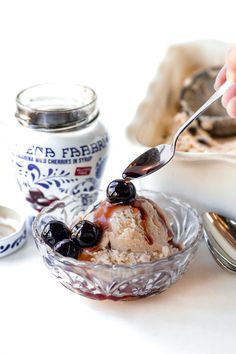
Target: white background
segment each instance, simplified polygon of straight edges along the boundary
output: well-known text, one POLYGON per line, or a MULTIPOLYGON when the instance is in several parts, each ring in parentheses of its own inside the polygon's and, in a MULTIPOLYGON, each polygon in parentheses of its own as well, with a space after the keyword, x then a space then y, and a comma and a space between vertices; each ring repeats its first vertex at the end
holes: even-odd
MULTIPOLYGON (((91 86, 98 93, 101 118, 111 135, 111 154, 104 181, 110 178, 116 178, 131 157, 130 152, 124 149, 124 129, 132 119, 138 104, 144 97, 148 84, 154 76, 159 62, 163 57, 168 46, 175 43, 204 39, 216 39, 228 42, 235 42, 235 1, 229 1, 148 1, 97 1, 45 0, 35 1, 8 0, 0 2, 0 84, 1 172, 0 199, 10 198, 13 205, 18 197, 11 182, 5 153, 7 144, 14 140, 14 133, 5 135, 5 128, 14 118, 16 94, 24 88, 41 82, 70 81, 91 86)), ((166 292, 156 297, 131 303, 94 302, 75 295, 62 287, 46 270, 32 241, 28 240, 27 245, 20 251, 0 261, 0 354, 57 353, 126 353, 130 352, 141 353, 181 354, 194 353, 236 353, 235 340, 236 307, 235 296, 235 276, 224 272, 216 266, 203 245, 189 271, 179 282, 166 292)))

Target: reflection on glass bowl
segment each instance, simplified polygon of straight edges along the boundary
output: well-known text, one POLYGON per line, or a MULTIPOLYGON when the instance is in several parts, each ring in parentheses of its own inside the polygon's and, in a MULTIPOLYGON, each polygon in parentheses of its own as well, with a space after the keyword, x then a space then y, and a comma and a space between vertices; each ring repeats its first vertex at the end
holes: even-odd
MULTIPOLYGON (((139 190, 138 194, 153 200, 162 208, 169 220, 174 236, 174 242, 183 246, 183 250, 166 258, 147 263, 142 263, 134 265, 111 265, 97 264, 87 261, 79 261, 75 259, 64 257, 52 250, 42 239, 41 235, 44 224, 53 219, 60 220, 70 225, 79 212, 83 211, 83 202, 80 197, 75 197, 69 196, 46 207, 37 216, 33 224, 33 235, 37 246, 41 254, 46 265, 52 274, 67 288, 79 294, 93 299, 102 300, 108 299, 113 300, 129 300, 136 299, 160 293, 170 287, 173 283, 177 281, 186 270, 196 251, 202 236, 202 226, 201 221, 196 211, 187 204, 177 199, 158 192, 146 190, 139 190)), ((103 199, 106 194, 102 191, 94 191, 91 195, 95 204, 103 199)))

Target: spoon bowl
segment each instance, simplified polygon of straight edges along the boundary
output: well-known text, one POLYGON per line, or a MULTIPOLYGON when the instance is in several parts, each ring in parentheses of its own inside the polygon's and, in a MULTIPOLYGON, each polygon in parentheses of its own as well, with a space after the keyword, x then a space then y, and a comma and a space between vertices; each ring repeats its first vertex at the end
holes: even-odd
POLYGON ((236 221, 233 220, 213 212, 205 212, 202 216, 204 228, 205 229, 204 236, 209 250, 216 262, 224 269, 228 270, 232 272, 236 272, 236 221))
POLYGON ((225 270, 232 272, 236 272, 236 265, 234 261, 233 262, 229 260, 227 254, 225 257, 222 252, 221 250, 221 254, 218 253, 208 237, 206 236, 206 232, 205 234, 205 239, 207 243, 208 248, 213 258, 220 267, 225 270))
POLYGON ((124 171, 122 175, 123 179, 129 179, 142 177, 156 171, 162 167, 172 159, 174 155, 174 149, 173 145, 167 144, 162 144, 150 149, 146 151, 134 160, 124 171))

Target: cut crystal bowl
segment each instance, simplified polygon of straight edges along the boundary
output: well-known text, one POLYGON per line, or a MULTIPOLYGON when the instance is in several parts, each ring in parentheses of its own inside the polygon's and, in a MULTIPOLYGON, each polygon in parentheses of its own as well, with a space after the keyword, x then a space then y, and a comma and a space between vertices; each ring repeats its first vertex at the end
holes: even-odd
POLYGON ((67 288, 78 294, 92 299, 103 300, 107 299, 114 300, 132 300, 161 293, 168 288, 180 278, 186 270, 196 251, 202 237, 202 225, 200 217, 195 210, 189 205, 175 198, 161 193, 148 190, 139 190, 138 194, 153 200, 162 208, 170 223, 174 236, 174 242, 182 246, 182 250, 166 258, 146 263, 141 263, 133 265, 112 265, 98 264, 88 261, 81 261, 60 255, 59 253, 53 251, 44 241, 41 236, 44 225, 51 220, 61 220, 70 226, 77 215, 85 210, 89 198, 90 203, 96 204, 104 198, 105 193, 102 191, 95 191, 88 194, 87 198, 83 197, 75 197, 69 196, 59 201, 54 202, 50 206, 43 209, 36 217, 33 224, 33 235, 37 246, 43 258, 44 262, 52 274, 67 288))

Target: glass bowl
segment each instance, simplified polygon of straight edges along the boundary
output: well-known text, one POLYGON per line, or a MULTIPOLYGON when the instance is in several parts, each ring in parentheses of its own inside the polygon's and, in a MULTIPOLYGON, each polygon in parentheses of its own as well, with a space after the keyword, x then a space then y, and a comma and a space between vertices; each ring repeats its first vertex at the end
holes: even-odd
MULTIPOLYGON (((36 217, 33 224, 33 235, 37 246, 41 254, 46 265, 50 271, 65 287, 80 295, 99 300, 132 300, 160 293, 168 288, 179 279, 181 275, 185 272, 197 249, 202 236, 202 223, 196 211, 189 205, 173 197, 168 196, 162 193, 146 190, 142 190, 137 193, 153 200, 163 209, 170 223, 174 236, 174 241, 178 244, 183 245, 183 250, 166 258, 146 263, 142 263, 133 265, 114 265, 96 264, 89 261, 80 261, 67 257, 62 256, 58 253, 53 251, 43 240, 41 235, 44 224, 51 220, 61 220, 70 226, 78 213, 85 210, 88 199, 84 197, 75 197, 69 196, 46 207, 36 217)), ((95 191, 88 194, 89 201, 95 203, 104 199, 106 194, 102 191, 95 191)))

